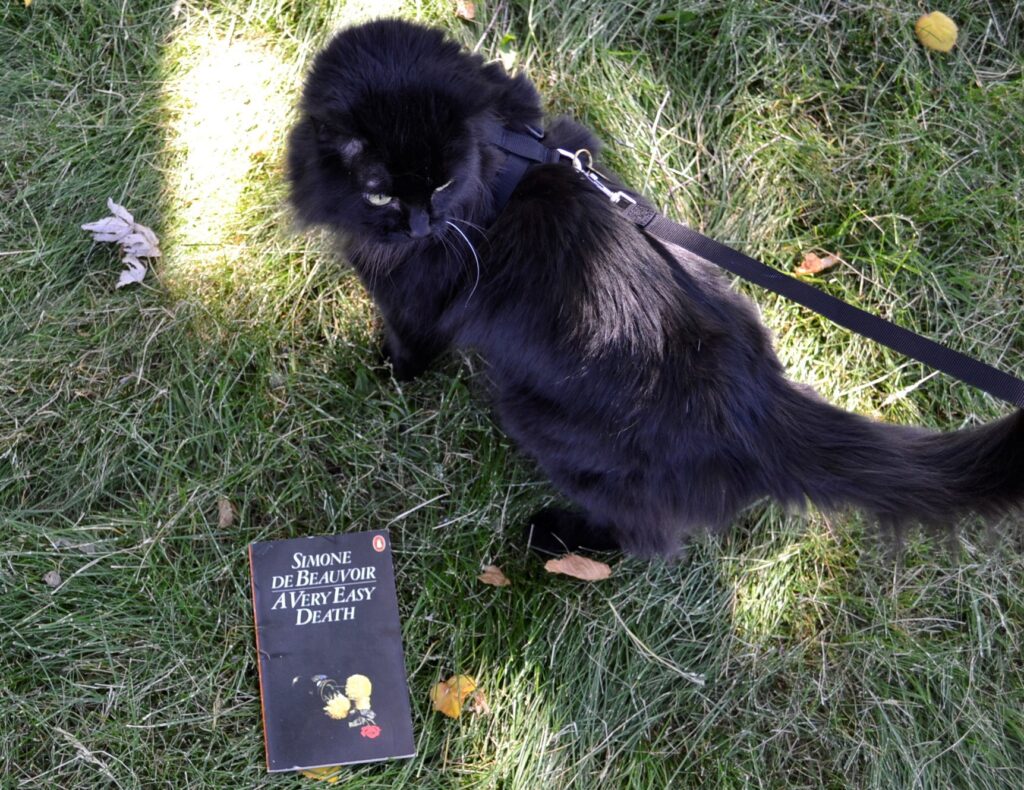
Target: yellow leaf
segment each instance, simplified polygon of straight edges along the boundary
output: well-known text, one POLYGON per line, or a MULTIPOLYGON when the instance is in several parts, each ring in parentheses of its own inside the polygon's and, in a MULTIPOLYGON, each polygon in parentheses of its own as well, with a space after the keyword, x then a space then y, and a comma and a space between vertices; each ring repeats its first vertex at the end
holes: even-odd
POLYGON ((944 53, 951 51, 956 42, 958 33, 957 25, 945 14, 936 11, 922 16, 915 23, 915 32, 921 44, 929 49, 944 53))
POLYGON ((834 266, 840 262, 839 257, 831 254, 821 257, 812 252, 805 253, 803 261, 799 264, 794 273, 798 275, 810 275, 819 273, 828 269, 834 266))
POLYGON ((314 768, 301 770, 302 775, 308 778, 313 779, 321 780, 331 784, 336 784, 341 778, 341 772, 342 766, 329 766, 325 767, 314 768))
POLYGON ((598 581, 611 577, 611 570, 608 565, 574 554, 568 554, 560 558, 547 561, 544 567, 550 573, 562 574, 586 581, 598 581))
POLYGON ((476 691, 477 685, 475 679, 467 675, 454 675, 446 681, 452 689, 461 704, 472 692, 476 691))
POLYGON ((461 716, 463 701, 476 690, 477 686, 475 679, 467 675, 454 675, 447 680, 437 684, 430 690, 430 698, 434 709, 451 718, 457 718, 461 716))
POLYGON ((484 567, 483 571, 478 577, 479 581, 493 586, 500 587, 507 586, 511 584, 510 580, 506 577, 499 567, 494 565, 488 565, 484 567))

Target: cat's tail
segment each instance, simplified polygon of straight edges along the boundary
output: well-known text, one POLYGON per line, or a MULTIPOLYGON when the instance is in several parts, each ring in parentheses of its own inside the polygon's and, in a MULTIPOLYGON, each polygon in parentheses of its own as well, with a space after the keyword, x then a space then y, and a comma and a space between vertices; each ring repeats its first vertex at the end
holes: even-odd
POLYGON ((989 424, 947 433, 882 423, 836 408, 812 393, 793 388, 783 397, 781 433, 777 439, 786 457, 779 456, 779 464, 788 472, 789 480, 780 482, 776 494, 783 502, 805 497, 826 510, 852 506, 874 515, 882 524, 899 525, 917 522, 931 526, 947 526, 972 513, 988 518, 999 517, 1024 505, 1024 410, 989 424))

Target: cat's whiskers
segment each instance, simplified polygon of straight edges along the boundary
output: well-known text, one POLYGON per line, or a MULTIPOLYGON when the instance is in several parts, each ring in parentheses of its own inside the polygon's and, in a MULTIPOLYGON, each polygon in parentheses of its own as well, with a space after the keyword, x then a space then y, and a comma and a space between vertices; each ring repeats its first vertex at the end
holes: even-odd
POLYGON ((482 233, 486 233, 486 229, 482 226, 468 220, 461 218, 457 218, 453 217, 446 221, 453 222, 459 222, 482 233))
POLYGON ((451 220, 445 220, 447 225, 457 232, 462 238, 472 253, 476 266, 476 279, 467 300, 467 305, 472 298, 479 283, 481 274, 480 259, 474 246, 464 232, 451 220))
MULTIPOLYGON (((438 236, 438 238, 443 245, 449 257, 455 259, 461 265, 467 265, 466 257, 459 246, 453 241, 452 234, 446 226, 438 236)), ((451 225, 446 219, 446 225, 451 225)))
POLYGON ((457 260, 458 262, 462 263, 464 257, 452 241, 446 227, 443 232, 437 235, 437 238, 444 248, 446 255, 457 260))

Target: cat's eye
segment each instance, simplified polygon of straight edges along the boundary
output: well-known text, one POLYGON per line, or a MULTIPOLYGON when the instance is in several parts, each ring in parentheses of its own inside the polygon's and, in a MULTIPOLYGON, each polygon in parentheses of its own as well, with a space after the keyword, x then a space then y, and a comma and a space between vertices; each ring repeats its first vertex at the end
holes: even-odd
POLYGON ((450 180, 442 185, 434 189, 435 194, 444 190, 451 186, 454 180, 450 180))
POLYGON ((383 206, 387 205, 392 201, 392 197, 388 195, 377 193, 364 193, 363 197, 366 201, 375 206, 383 206))

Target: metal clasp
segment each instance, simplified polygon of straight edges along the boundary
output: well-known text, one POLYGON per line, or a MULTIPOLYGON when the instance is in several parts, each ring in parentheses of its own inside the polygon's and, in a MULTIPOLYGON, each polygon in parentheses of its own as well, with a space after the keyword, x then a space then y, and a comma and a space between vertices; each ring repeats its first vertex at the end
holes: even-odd
POLYGON ((636 204, 636 200, 623 191, 610 189, 603 181, 607 177, 592 168, 593 158, 591 152, 583 147, 575 152, 571 152, 565 149, 556 149, 559 155, 569 160, 576 171, 585 178, 614 204, 618 205, 623 199, 632 204, 636 204))

